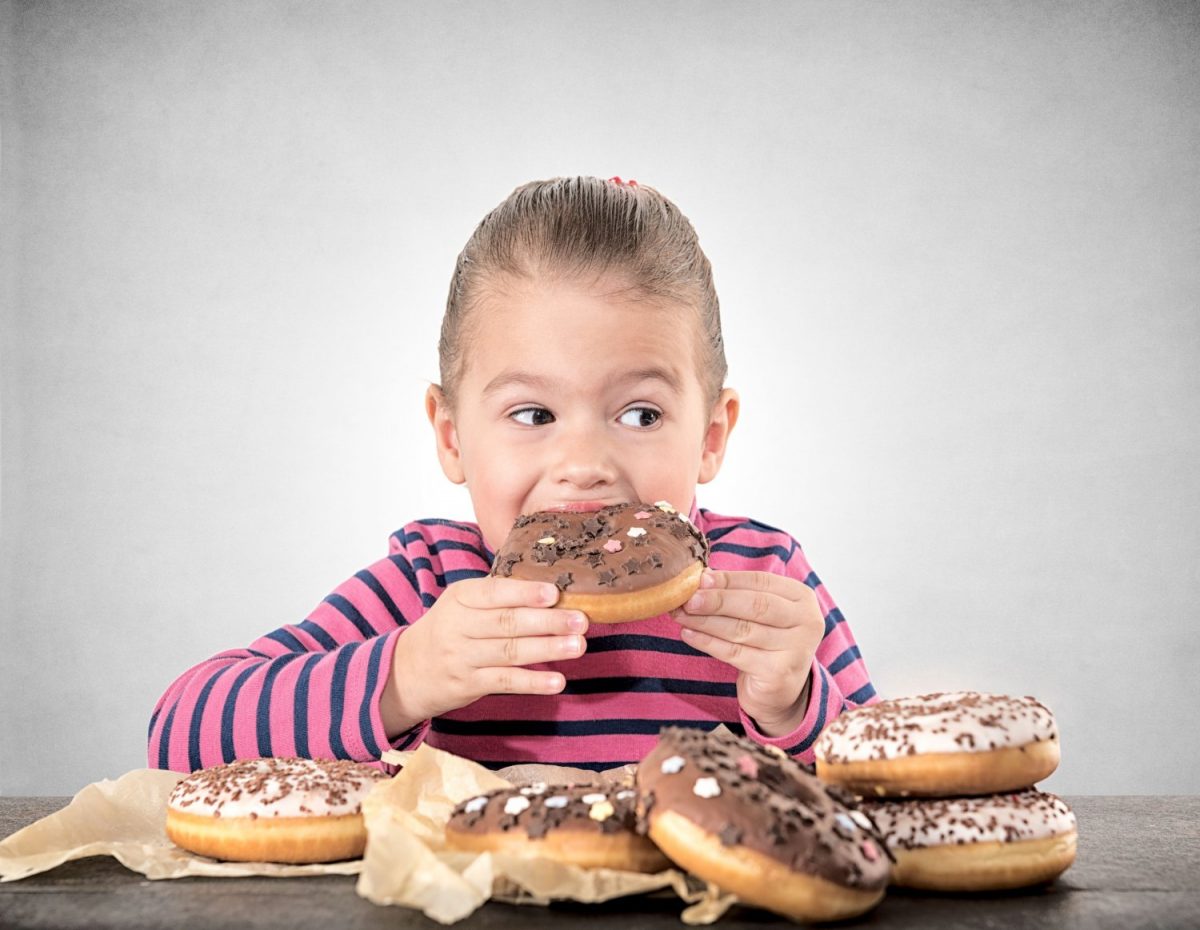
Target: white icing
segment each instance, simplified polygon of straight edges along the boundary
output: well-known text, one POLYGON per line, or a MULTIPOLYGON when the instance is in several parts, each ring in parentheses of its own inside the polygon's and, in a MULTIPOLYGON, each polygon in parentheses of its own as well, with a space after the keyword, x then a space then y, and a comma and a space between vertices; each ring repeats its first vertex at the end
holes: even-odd
POLYGON ((264 818, 350 815, 360 811, 362 800, 377 781, 387 778, 383 772, 366 766, 317 760, 271 758, 241 761, 194 772, 176 785, 168 799, 168 807, 181 812, 199 815, 218 815, 223 818, 254 817, 264 818))
POLYGON ((615 796, 616 800, 627 800, 636 796, 636 792, 632 790, 621 790, 615 796))
POLYGON ((1058 733, 1053 714, 1033 698, 964 692, 947 692, 888 700, 849 711, 837 717, 822 732, 815 745, 815 756, 825 762, 861 761, 931 753, 977 752, 1025 745, 1032 742, 1057 739, 1058 733))
POLYGON ((675 774, 682 770, 685 764, 685 760, 680 756, 676 755, 667 758, 662 761, 660 768, 663 774, 675 774))
POLYGON ((526 796, 536 796, 544 794, 547 789, 547 785, 541 782, 537 782, 521 788, 520 793, 526 796))
POLYGON ((477 813, 485 808, 488 802, 488 798, 484 796, 480 796, 468 801, 464 809, 466 813, 470 814, 477 813))
POLYGON ((603 793, 590 793, 581 797, 581 802, 588 805, 596 804, 607 800, 607 795, 603 793))
POLYGON ((903 849, 995 841, 1008 842, 1049 838, 1076 830, 1076 818, 1068 806, 1056 796, 1031 789, 1014 794, 962 798, 894 801, 866 801, 862 805, 887 839, 889 847, 903 849))
POLYGON ((564 808, 569 802, 568 797, 561 795, 555 795, 544 800, 544 805, 549 808, 564 808))

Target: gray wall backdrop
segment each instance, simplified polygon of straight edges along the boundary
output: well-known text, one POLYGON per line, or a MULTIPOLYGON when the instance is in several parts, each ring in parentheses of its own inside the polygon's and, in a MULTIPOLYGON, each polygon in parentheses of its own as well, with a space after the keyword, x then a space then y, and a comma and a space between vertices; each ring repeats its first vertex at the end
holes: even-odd
POLYGON ((882 694, 965 688, 1038 695, 1058 713, 1065 761, 1045 786, 1060 793, 1188 793, 1200 790, 1194 707, 1200 702, 1200 466, 1199 8, 1193 3, 297 3, 231 2, 4 3, 0 8, 3 355, 0 604, 0 793, 56 795, 145 764, 145 728, 157 697, 185 667, 305 615, 334 586, 385 552, 387 534, 412 518, 472 518, 467 494, 441 477, 421 407, 454 258, 481 217, 522 181, 564 174, 620 175, 658 186, 692 218, 715 269, 729 348, 730 379, 745 403, 723 474, 700 492, 701 505, 778 525, 795 534, 848 618, 882 694))

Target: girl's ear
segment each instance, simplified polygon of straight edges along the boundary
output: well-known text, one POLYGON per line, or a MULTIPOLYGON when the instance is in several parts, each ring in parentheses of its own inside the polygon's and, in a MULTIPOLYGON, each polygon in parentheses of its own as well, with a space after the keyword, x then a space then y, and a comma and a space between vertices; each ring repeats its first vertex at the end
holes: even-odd
POLYGON ((434 429, 438 458, 444 474, 452 483, 459 484, 466 483, 456 429, 452 419, 450 407, 439 385, 431 384, 427 391, 425 402, 426 413, 434 429))
POLYGON ((729 436, 737 421, 740 408, 740 401, 736 391, 730 388, 724 388, 712 410, 704 438, 699 472, 697 482, 701 484, 709 482, 715 478, 722 464, 729 436))

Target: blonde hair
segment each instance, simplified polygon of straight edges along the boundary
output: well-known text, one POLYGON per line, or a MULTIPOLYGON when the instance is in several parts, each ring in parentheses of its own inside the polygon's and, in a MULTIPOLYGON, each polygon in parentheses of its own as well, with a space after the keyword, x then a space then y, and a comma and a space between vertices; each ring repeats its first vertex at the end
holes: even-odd
POLYGON ((594 282, 611 273, 629 285, 621 292, 628 299, 680 305, 696 310, 701 342, 696 349, 696 366, 710 409, 721 392, 727 372, 717 299, 710 265, 692 225, 670 200, 649 186, 592 177, 570 177, 530 182, 517 188, 482 219, 458 257, 450 287, 438 345, 443 394, 453 410, 469 341, 465 321, 482 304, 481 297, 491 288, 500 287, 503 277, 530 280, 543 277, 592 277, 594 282))

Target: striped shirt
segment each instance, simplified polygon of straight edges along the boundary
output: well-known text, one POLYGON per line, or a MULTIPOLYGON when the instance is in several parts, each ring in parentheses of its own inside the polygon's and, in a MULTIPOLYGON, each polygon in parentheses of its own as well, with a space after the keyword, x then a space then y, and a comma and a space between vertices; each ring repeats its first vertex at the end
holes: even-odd
POLYGON ((305 619, 270 632, 244 649, 221 652, 180 675, 159 700, 149 725, 149 765, 186 772, 243 758, 289 756, 375 761, 386 748, 413 749, 422 741, 493 768, 524 762, 544 762, 598 770, 641 759, 653 746, 660 726, 681 725, 710 729, 722 723, 736 732, 811 762, 813 744, 824 726, 845 709, 878 700, 850 629, 794 539, 785 532, 747 518, 716 515, 693 504, 690 517, 711 543, 710 567, 720 570, 761 571, 797 578, 815 591, 826 625, 813 661, 808 713, 794 732, 773 738, 761 733, 737 703, 736 668, 687 646, 680 638, 680 626, 666 615, 624 624, 593 624, 587 634, 587 651, 578 659, 530 667, 559 670, 566 678, 565 691, 554 695, 488 695, 467 706, 421 723, 389 741, 378 708, 390 673, 395 643, 455 581, 487 575, 494 558, 476 524, 432 518, 409 523, 390 537, 389 554, 338 587, 305 619))

